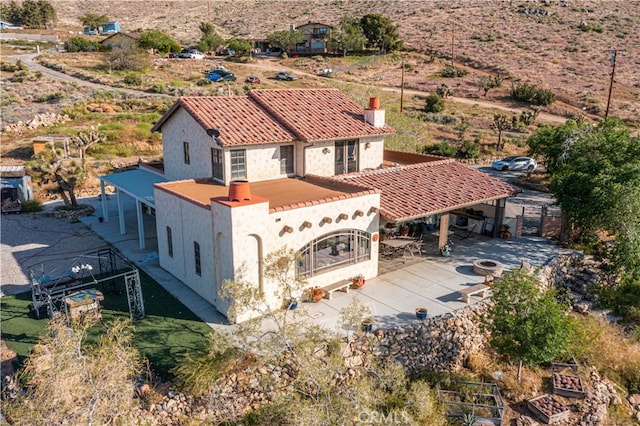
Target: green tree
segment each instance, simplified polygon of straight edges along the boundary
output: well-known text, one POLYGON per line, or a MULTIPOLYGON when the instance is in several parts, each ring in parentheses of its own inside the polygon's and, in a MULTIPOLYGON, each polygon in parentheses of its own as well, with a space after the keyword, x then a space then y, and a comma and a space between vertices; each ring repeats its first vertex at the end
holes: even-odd
POLYGON ((420 149, 420 152, 426 154, 430 154, 442 156, 447 157, 454 157, 456 154, 456 148, 444 140, 440 142, 432 145, 426 145, 420 149))
POLYGON ((166 54, 170 52, 181 52, 181 46, 167 35, 161 32, 155 30, 151 30, 146 32, 141 35, 140 40, 140 46, 145 49, 154 49, 163 54, 166 54))
POLYGON ((24 23, 23 9, 14 0, 10 0, 12 1, 5 7, 0 8, 0 12, 3 19, 8 21, 16 25, 23 25, 24 23))
POLYGON ((234 50, 237 56, 246 56, 252 48, 252 43, 247 40, 239 38, 234 38, 228 41, 227 46, 230 50, 234 50))
POLYGON ((46 0, 38 0, 38 2, 42 24, 45 29, 52 27, 53 23, 57 18, 57 13, 54 7, 46 0))
POLYGON ((442 112, 445 106, 444 99, 440 95, 436 93, 431 93, 433 94, 428 95, 426 99, 425 104, 424 111, 428 113, 435 113, 442 112))
POLYGON ((489 306, 484 325, 490 333, 489 342, 497 352, 519 362, 518 375, 519 381, 523 362, 528 365, 536 365, 550 361, 566 352, 572 337, 572 324, 564 306, 556 302, 554 290, 542 291, 540 277, 522 268, 507 272, 493 285, 493 304, 489 306))
POLYGON ((570 224, 582 230, 583 234, 594 234, 598 230, 603 230, 615 237, 611 258, 618 269, 628 277, 640 279, 640 138, 631 135, 630 129, 620 120, 612 118, 593 126, 589 124, 570 121, 558 127, 542 127, 529 138, 530 152, 543 158, 551 177, 550 189, 558 201, 570 224))
POLYGON ((201 38, 198 43, 198 49, 203 52, 212 52, 216 50, 220 45, 224 43, 224 39, 215 31, 215 27, 210 23, 205 22, 201 22, 199 28, 202 33, 201 38))
POLYGON ((65 43, 65 50, 69 52, 93 52, 99 50, 100 44, 96 42, 86 39, 82 37, 70 37, 65 43))
POLYGON ((283 31, 276 31, 271 33, 267 35, 267 39, 268 43, 272 46, 280 49, 285 52, 289 50, 290 46, 300 43, 304 41, 304 36, 301 31, 297 30, 292 31, 290 30, 283 31))
POLYGON ((375 47, 382 50, 389 51, 400 49, 403 43, 399 36, 398 29, 389 18, 379 14, 367 14, 361 18, 360 23, 364 34, 368 41, 367 45, 370 47, 375 47))
POLYGON ((357 19, 348 17, 343 17, 339 25, 332 30, 328 42, 329 47, 334 51, 340 51, 344 57, 349 52, 360 50, 363 48, 367 41, 362 29, 357 19))
POLYGON ((111 323, 96 344, 87 344, 87 330, 90 324, 74 323, 68 328, 63 318, 49 322, 49 333, 41 339, 27 359, 22 376, 30 385, 18 398, 3 400, 3 413, 12 425, 75 424, 134 424, 137 420, 134 413, 139 401, 135 397, 135 380, 142 370, 138 352, 131 344, 132 336, 128 322, 111 323))
POLYGON ((82 24, 85 27, 99 29, 97 28, 104 27, 110 20, 107 15, 94 13, 88 13, 77 18, 82 24))

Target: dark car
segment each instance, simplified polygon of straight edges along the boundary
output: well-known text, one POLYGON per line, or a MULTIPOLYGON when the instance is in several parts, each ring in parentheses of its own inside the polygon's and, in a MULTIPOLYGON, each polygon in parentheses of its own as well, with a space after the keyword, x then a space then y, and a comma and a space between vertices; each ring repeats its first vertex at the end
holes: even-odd
POLYGON ((253 84, 260 84, 261 82, 259 77, 253 76, 248 76, 245 81, 245 82, 253 84))
POLYGON ((227 73, 226 75, 222 76, 222 78, 217 81, 236 81, 236 79, 235 75, 231 73, 227 73))
POLYGON ((291 81, 296 80, 299 78, 292 74, 293 73, 288 72, 284 71, 286 72, 278 72, 275 77, 276 80, 282 80, 291 81))

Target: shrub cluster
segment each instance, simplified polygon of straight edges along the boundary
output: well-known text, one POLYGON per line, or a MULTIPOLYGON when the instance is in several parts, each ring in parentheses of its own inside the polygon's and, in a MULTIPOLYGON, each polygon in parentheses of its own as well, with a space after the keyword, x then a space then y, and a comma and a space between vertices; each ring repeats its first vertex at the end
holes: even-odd
POLYGON ((447 65, 440 73, 441 76, 445 78, 454 78, 463 77, 467 75, 468 71, 464 69, 451 66, 452 65, 447 65))
POLYGON ((512 88, 511 95, 516 100, 529 103, 535 105, 542 105, 546 106, 552 104, 556 99, 555 94, 551 91, 547 89, 543 89, 533 84, 524 83, 513 87, 512 88))
POLYGON ((70 37, 65 43, 65 50, 69 52, 93 52, 101 50, 101 44, 81 37, 70 37))

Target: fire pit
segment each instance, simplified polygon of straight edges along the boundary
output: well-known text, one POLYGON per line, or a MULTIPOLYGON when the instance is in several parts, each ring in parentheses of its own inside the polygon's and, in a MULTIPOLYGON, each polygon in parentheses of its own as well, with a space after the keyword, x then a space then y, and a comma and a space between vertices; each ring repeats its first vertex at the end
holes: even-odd
POLYGON ((502 275, 503 269, 503 265, 499 262, 494 260, 488 259, 480 259, 473 262, 473 272, 479 275, 485 276, 489 275, 493 277, 498 277, 502 275))

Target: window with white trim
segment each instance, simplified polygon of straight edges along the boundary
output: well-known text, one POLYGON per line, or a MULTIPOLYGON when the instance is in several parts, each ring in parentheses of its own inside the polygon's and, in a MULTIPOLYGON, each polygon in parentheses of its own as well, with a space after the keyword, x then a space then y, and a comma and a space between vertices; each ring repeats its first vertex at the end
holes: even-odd
POLYGON ((231 179, 246 179, 246 150, 242 149, 236 150, 230 150, 231 162, 231 179))
POLYGON ((294 159, 294 149, 293 145, 285 145, 280 147, 280 173, 288 175, 294 173, 294 169, 293 165, 294 159))

